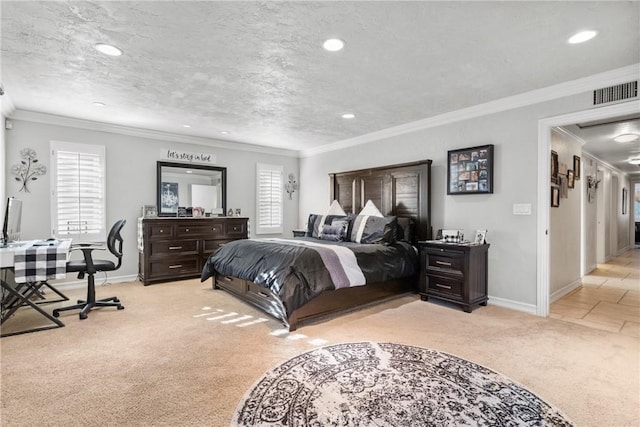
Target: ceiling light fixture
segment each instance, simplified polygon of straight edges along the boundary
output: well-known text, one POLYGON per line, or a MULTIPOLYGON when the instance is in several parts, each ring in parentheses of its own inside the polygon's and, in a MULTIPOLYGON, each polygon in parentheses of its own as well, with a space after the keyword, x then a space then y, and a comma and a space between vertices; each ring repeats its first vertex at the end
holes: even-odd
POLYGON ((229 131, 220 131, 220 133, 225 135, 229 134, 229 131))
POLYGON ((123 51, 117 47, 112 45, 100 43, 99 43, 94 46, 96 50, 97 50, 102 53, 109 56, 118 56, 122 55, 123 51))
POLYGON ((189 124, 183 124, 183 127, 186 128, 191 128, 191 125, 189 124))
POLYGON ((640 136, 636 134, 621 134, 614 138, 614 141, 621 143, 625 143, 634 141, 639 140, 640 136))
POLYGON ((334 52, 343 49, 344 45, 344 41, 340 39, 334 38, 330 39, 327 39, 323 44, 323 48, 328 51, 334 52))
POLYGON ((104 107, 107 105, 101 102, 96 102, 98 101, 94 102, 93 101, 93 105, 97 107, 104 107))
POLYGON ((355 118, 355 114, 351 113, 344 113, 343 115, 342 113, 342 118, 347 119, 351 119, 355 118))
POLYGON ((634 165, 640 165, 640 157, 636 157, 628 160, 628 163, 634 165))
POLYGON ((585 31, 582 31, 575 34, 567 40, 571 44, 577 44, 585 42, 593 38, 597 35, 597 31, 589 30, 585 31))

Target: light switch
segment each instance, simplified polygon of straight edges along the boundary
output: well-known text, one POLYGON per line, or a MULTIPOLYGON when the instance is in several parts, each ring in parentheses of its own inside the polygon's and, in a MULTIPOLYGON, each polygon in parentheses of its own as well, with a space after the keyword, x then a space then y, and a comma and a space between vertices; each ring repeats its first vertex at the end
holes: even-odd
POLYGON ((514 204, 513 207, 513 214, 516 215, 531 215, 531 204, 527 203, 523 203, 525 204, 514 204))

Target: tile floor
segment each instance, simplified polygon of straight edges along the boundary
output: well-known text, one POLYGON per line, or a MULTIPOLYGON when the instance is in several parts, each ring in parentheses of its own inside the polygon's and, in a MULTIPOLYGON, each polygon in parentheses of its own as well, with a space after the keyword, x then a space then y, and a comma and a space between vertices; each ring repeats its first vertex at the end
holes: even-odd
POLYGON ((629 250, 605 264, 598 264, 597 268, 588 275, 581 278, 582 286, 578 288, 551 304, 550 311, 550 317, 612 332, 619 333, 636 337, 640 337, 640 247, 629 250))

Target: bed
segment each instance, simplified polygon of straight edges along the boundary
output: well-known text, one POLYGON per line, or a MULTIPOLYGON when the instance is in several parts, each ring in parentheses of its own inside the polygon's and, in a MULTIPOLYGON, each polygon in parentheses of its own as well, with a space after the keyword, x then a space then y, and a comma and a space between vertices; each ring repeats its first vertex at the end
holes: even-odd
POLYGON ((247 239, 226 244, 208 258, 202 272, 202 282, 211 278, 214 289, 222 289, 255 306, 279 320, 291 331, 307 322, 381 301, 417 290, 419 265, 416 247, 417 241, 431 239, 430 208, 430 175, 431 159, 410 163, 329 174, 330 188, 329 201, 337 201, 347 215, 310 215, 308 232, 305 237, 290 239, 247 239), (374 205, 383 218, 358 215, 365 208, 368 213, 369 205, 374 205), (341 237, 334 242, 331 235, 339 232, 341 237), (377 223, 378 234, 368 227, 377 223))

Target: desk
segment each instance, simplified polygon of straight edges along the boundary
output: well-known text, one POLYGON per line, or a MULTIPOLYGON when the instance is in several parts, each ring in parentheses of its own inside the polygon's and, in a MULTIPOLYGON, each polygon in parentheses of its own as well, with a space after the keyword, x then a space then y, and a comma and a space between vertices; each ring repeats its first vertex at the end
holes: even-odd
POLYGON ((46 280, 65 278, 66 266, 71 240, 68 240, 60 240, 51 244, 41 245, 42 241, 34 241, 16 242, 0 249, 0 267, 2 271, 0 282, 2 292, 0 324, 4 324, 20 307, 30 307, 54 324, 0 335, 1 337, 55 328, 65 326, 62 322, 40 308, 38 305, 69 300, 66 296, 49 284, 46 280), (45 286, 57 294, 60 299, 50 300, 45 300, 42 290, 45 286), (42 300, 34 302, 34 298, 42 300))

